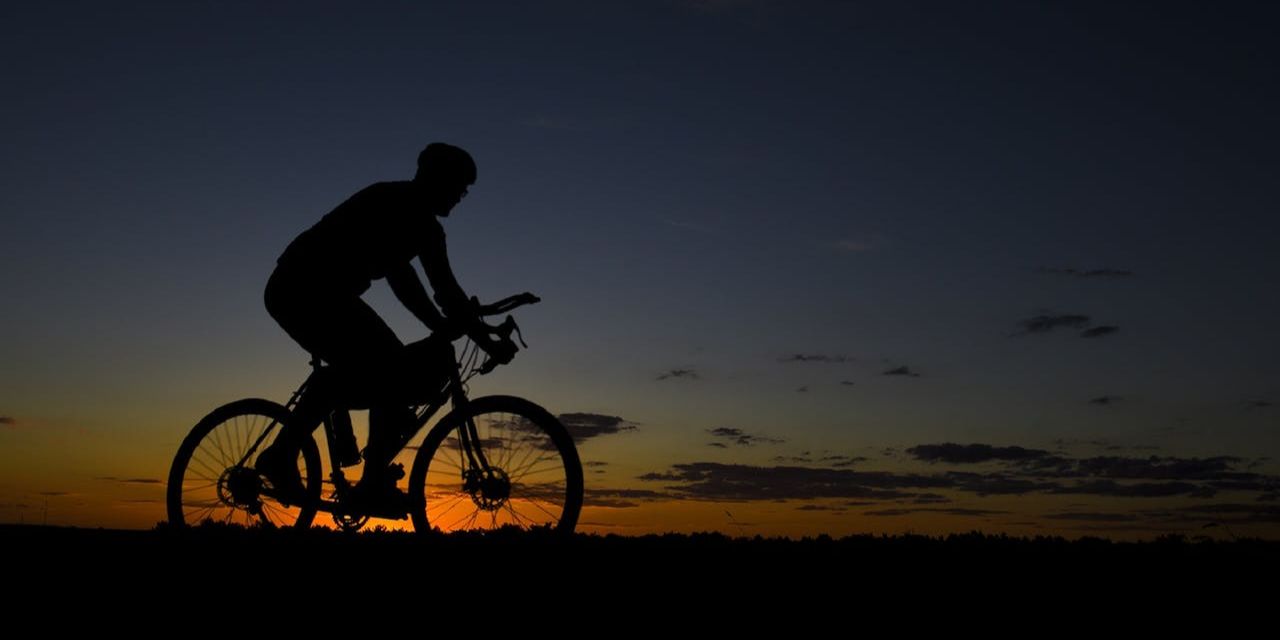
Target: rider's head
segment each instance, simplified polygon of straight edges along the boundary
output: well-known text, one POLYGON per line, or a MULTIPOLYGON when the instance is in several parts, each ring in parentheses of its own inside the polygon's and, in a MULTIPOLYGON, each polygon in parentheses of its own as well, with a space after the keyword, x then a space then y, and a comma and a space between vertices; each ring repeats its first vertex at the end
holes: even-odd
POLYGON ((476 165, 469 153, 462 149, 448 144, 436 142, 430 144, 419 154, 416 173, 414 181, 426 189, 431 212, 436 215, 447 216, 452 208, 467 194, 467 187, 475 183, 477 172, 476 165))

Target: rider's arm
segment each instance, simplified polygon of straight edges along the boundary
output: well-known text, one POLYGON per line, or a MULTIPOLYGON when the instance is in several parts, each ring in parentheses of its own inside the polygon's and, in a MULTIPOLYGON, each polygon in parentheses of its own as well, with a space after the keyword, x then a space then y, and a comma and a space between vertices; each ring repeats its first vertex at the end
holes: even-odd
POLYGON ((459 320, 470 320, 473 312, 469 298, 458 283, 449 263, 445 243, 441 237, 421 252, 419 257, 434 294, 434 299, 447 318, 459 320))
POLYGON ((433 332, 443 330, 447 324, 444 318, 432 302, 411 263, 404 263, 392 267, 387 274, 387 281, 396 297, 421 321, 433 332))
POLYGON ((483 324, 477 321, 476 309, 469 298, 456 280, 449 263, 443 235, 422 250, 419 257, 434 293, 434 299, 440 307, 448 321, 459 323, 467 330, 467 336, 492 354, 497 350, 503 349, 502 345, 483 329, 483 324))

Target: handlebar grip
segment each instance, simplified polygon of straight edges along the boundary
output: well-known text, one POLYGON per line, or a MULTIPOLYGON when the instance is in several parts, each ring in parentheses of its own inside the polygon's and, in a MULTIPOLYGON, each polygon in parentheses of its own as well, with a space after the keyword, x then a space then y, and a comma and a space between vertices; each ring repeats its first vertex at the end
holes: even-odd
POLYGON ((514 309, 527 304, 533 304, 541 301, 541 298, 529 292, 513 295, 488 305, 482 305, 476 304, 476 308, 480 316, 487 316, 496 315, 514 310, 514 309))

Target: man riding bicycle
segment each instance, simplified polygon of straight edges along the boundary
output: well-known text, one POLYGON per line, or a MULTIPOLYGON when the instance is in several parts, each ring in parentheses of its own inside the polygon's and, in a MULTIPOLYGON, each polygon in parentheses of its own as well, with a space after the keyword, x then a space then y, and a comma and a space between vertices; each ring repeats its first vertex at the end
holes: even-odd
POLYGON ((297 464, 298 446, 335 406, 369 407, 369 442, 363 453, 365 468, 352 499, 374 507, 401 505, 405 498, 395 485, 404 472, 390 463, 402 444, 400 435, 413 426, 412 397, 426 388, 438 390, 455 358, 450 342, 439 337, 406 346, 361 297, 374 280, 385 278, 398 299, 437 336, 455 334, 459 327, 498 363, 510 362, 516 348, 508 341, 496 340, 477 326, 475 307, 456 281, 448 261, 444 231, 437 217, 447 217, 477 178, 473 158, 459 147, 433 142, 420 153, 414 180, 376 183, 358 192, 293 240, 278 260, 264 293, 267 311, 295 341, 314 356, 330 364, 331 376, 320 389, 307 392, 273 444, 259 456, 256 467, 282 496, 303 496, 297 464), (440 309, 431 301, 411 262, 415 256, 421 263, 440 309))

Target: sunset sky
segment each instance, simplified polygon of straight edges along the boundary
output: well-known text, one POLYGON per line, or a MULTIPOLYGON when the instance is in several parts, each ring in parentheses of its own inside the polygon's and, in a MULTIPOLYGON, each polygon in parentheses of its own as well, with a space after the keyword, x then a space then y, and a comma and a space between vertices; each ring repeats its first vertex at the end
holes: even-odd
MULTIPOLYGON (((536 2, 8 2, 0 10, 0 50, 8 62, 0 118, 0 521, 143 528, 164 519, 163 483, 181 438, 209 410, 242 396, 285 400, 307 375, 307 356, 265 313, 261 291, 287 242, 353 193, 374 181, 409 179, 424 144, 444 140, 472 152, 479 180, 445 224, 453 269, 467 291, 487 301, 527 289, 545 300, 517 313, 530 348, 471 390, 525 396, 566 417, 588 467, 582 531, 625 533, 714 530, 735 534, 793 535, 971 531, 1139 538, 1166 533, 1280 537, 1280 263, 1277 259, 1280 124, 1279 13, 1272 3, 838 2, 834 0, 552 0, 536 2)), ((408 342, 425 333, 379 281, 365 297, 408 342)))

